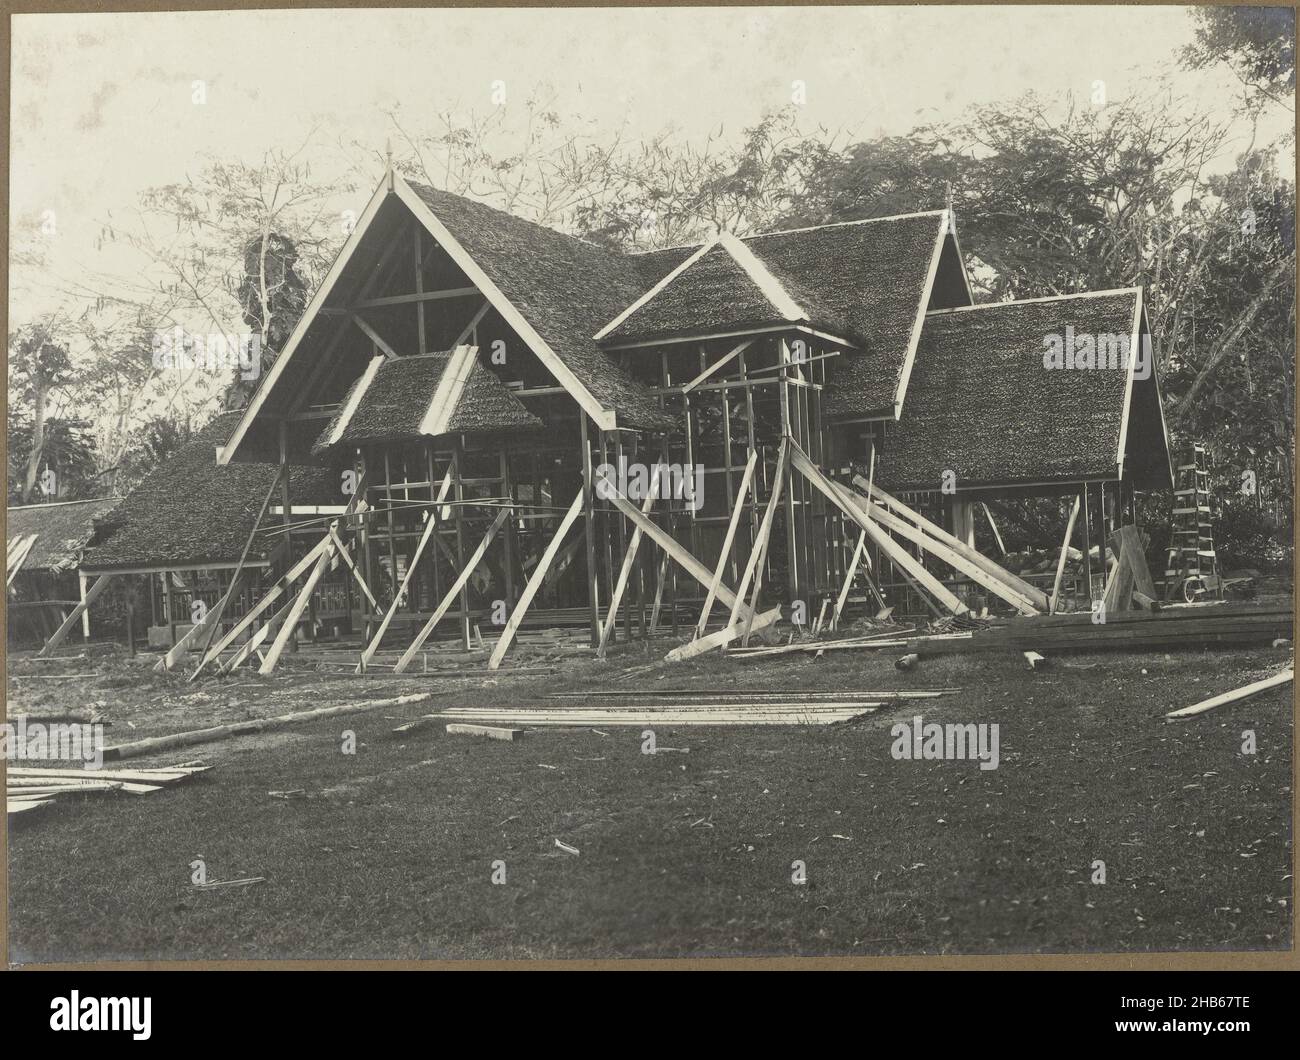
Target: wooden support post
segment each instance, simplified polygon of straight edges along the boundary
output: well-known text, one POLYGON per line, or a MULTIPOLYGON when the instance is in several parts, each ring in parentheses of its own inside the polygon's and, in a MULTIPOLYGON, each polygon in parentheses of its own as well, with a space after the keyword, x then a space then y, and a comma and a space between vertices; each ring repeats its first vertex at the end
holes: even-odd
POLYGON ((594 649, 599 645, 601 637, 599 617, 599 593, 596 564, 594 500, 592 459, 588 429, 588 418, 585 412, 579 411, 583 485, 582 490, 584 519, 585 523, 587 579, 591 645, 594 649))
POLYGON ((299 560, 272 589, 267 592, 229 631, 210 647, 195 674, 211 661, 215 659, 275 601, 286 592, 289 586, 306 572, 317 560, 331 540, 328 536, 320 541, 299 560))
MULTIPOLYGON (((634 525, 638 526, 703 586, 708 586, 712 578, 712 572, 670 535, 646 517, 620 493, 613 482, 608 482, 609 496, 613 503, 634 525)), ((724 583, 717 586, 717 596, 725 605, 732 606, 740 599, 724 583)))
MULTIPOLYGON (((292 559, 293 537, 291 530, 292 520, 291 510, 292 506, 291 476, 289 466, 288 421, 282 419, 279 424, 279 454, 282 509, 282 520, 284 532, 285 563, 292 559)), ((296 651, 297 641, 295 632, 290 639, 291 651, 296 651)))
MULTIPOLYGON (((505 595, 505 601, 508 609, 513 606, 515 598, 514 566, 518 552, 517 543, 516 517, 513 512, 505 527, 503 568, 505 595)), ((499 462, 502 493, 513 506, 515 498, 508 451, 504 449, 499 453, 499 462)))
MULTIPOLYGON (((225 608, 234 597, 240 586, 246 561, 271 501, 282 481, 288 474, 287 465, 281 464, 273 477, 260 507, 233 573, 230 589, 219 601, 214 609, 215 613, 210 622, 206 624, 207 635, 199 654, 200 663, 188 680, 193 681, 203 667, 203 663, 219 628, 225 608)), ((168 662, 165 658, 166 667, 170 668, 180 656, 168 662)))
POLYGON ((169 644, 174 644, 177 638, 176 633, 177 629, 175 591, 173 583, 173 572, 165 570, 161 574, 162 582, 164 589, 164 599, 169 631, 169 644))
POLYGON ((1069 517, 1065 534, 1059 557, 1049 604, 1048 613, 1055 613, 1058 605, 1060 589, 1064 570, 1075 523, 1080 510, 1081 498, 1076 498, 1069 517))
POLYGON ((865 513, 866 500, 859 498, 848 489, 826 478, 801 451, 796 449, 793 456, 794 467, 852 518, 886 554, 894 564, 922 586, 935 599, 951 612, 958 615, 966 613, 969 609, 920 563, 875 524, 886 513, 877 510, 869 520, 865 513))
MULTIPOLYGON (((463 567, 434 612, 411 644, 399 659, 392 672, 399 673, 404 671, 453 602, 463 591, 470 577, 485 554, 494 537, 511 513, 511 507, 502 507, 468 562, 463 567)), ((467 630, 464 635, 467 643, 468 637, 467 630)))
MULTIPOLYGON (((786 481, 782 486, 784 499, 787 546, 787 597, 792 606, 799 597, 800 588, 798 568, 798 543, 795 522, 795 492, 792 472, 788 460, 785 471, 786 481)), ((779 376, 778 389, 782 434, 784 438, 795 438, 794 417, 791 406, 788 372, 789 351, 787 342, 783 337, 779 343, 779 376)), ((757 580, 761 582, 763 574, 760 570, 757 580)), ((742 643, 747 644, 748 634, 742 643)))
POLYGON ((730 560, 734 541, 740 520, 743 513, 745 500, 751 487, 757 460, 757 453, 751 448, 736 499, 733 503, 732 513, 714 572, 696 628, 696 637, 702 637, 726 566, 730 560))
MULTIPOLYGON (((422 240, 423 228, 418 224, 413 227, 414 242, 413 247, 414 279, 416 295, 424 295, 423 270, 422 240)), ((418 337, 418 353, 422 355, 427 352, 425 318, 425 302, 421 300, 416 302, 418 337)))
MULTIPOLYGON (((1082 484, 1081 503, 1082 524, 1081 522, 1085 581, 1085 590, 1090 606, 1094 601, 1092 582, 1092 564, 1090 538, 1089 488, 1086 481, 1082 484)), ((1099 549, 1100 566, 1103 573, 1106 569, 1104 549, 1099 549)))
MULTIPOLYGON (((465 564, 465 537, 463 472, 464 450, 462 437, 458 436, 454 440, 453 459, 454 478, 453 486, 456 503, 454 511, 457 562, 459 567, 463 568, 465 564)), ((459 602, 460 617, 459 624, 463 649, 468 652, 471 648, 468 585, 468 577, 461 582, 459 602)))
POLYGON ((60 644, 75 625, 85 611, 104 590, 112 579, 113 574, 103 574, 98 577, 54 633, 37 654, 43 657, 60 644))
MULTIPOLYGON (((743 576, 731 605, 727 627, 735 626, 744 604, 743 599, 752 579, 755 587, 753 599, 757 605, 758 591, 761 587, 762 572, 775 514, 780 501, 789 460, 789 437, 783 437, 778 453, 768 502, 756 537, 752 545, 743 576)), ((747 613, 743 632, 744 642, 748 640, 753 628, 753 610, 751 605, 747 613)))
MULTIPOLYGON (((83 641, 88 642, 90 638, 90 621, 89 608, 87 607, 82 610, 82 631, 83 641)), ((88 575, 79 572, 78 577, 80 599, 84 601, 85 599, 88 586, 88 575)))
POLYGON ((846 602, 860 559, 865 556, 866 551, 867 533, 861 530, 856 547, 835 606, 831 621, 831 630, 838 630, 840 617, 846 602))
MULTIPOLYGON (((625 552, 618 579, 611 596, 608 612, 601 634, 597 650, 597 658, 605 658, 607 640, 617 619, 619 605, 635 562, 642 536, 641 526, 636 526, 625 552)), ((652 472, 649 488, 641 509, 643 515, 648 516, 655 499, 659 481, 660 469, 665 463, 662 458, 652 472)))
MULTIPOLYGON (((1047 595, 961 541, 878 487, 855 476, 854 484, 868 488, 870 497, 880 505, 877 518, 884 524, 928 551, 935 551, 934 541, 980 571, 981 575, 957 564, 950 564, 1014 605, 1017 597, 1027 601, 1032 610, 1046 611, 1049 603, 1047 595), (990 588, 983 579, 984 575, 1003 585, 1004 590, 990 588), (922 536, 919 540, 912 531, 920 531, 922 536)), ((947 558, 936 551, 947 563, 947 558)))
POLYGON ((273 643, 259 669, 259 674, 266 675, 272 673, 278 661, 294 632, 301 616, 310 601, 317 583, 332 559, 335 548, 334 538, 326 537, 325 546, 290 609, 273 643))
POLYGON ((1004 557, 1008 554, 998 527, 988 506, 987 503, 981 502, 981 507, 989 526, 1000 554, 1004 557))
POLYGON ((516 632, 545 577, 547 569, 553 561, 561 546, 563 540, 583 507, 584 491, 579 490, 529 579, 495 646, 488 663, 489 669, 494 670, 498 668, 514 637, 516 632))

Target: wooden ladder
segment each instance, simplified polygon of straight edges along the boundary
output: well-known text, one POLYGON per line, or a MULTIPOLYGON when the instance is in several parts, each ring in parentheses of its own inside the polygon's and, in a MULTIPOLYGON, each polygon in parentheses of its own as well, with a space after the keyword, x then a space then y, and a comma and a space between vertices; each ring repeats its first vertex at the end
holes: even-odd
POLYGON ((1218 576, 1216 552, 1214 548, 1208 458, 1205 446, 1200 443, 1192 443, 1190 462, 1178 465, 1172 515, 1171 540, 1167 552, 1165 576, 1165 597, 1170 600, 1180 595, 1189 602, 1213 590, 1222 598, 1222 581, 1218 576))

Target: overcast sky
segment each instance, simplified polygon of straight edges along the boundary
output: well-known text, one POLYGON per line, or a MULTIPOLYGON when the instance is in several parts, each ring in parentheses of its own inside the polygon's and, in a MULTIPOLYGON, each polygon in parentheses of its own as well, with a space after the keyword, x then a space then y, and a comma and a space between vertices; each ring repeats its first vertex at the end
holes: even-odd
MULTIPOLYGON (((273 146, 294 146, 319 126, 323 169, 331 142, 359 140, 381 151, 388 133, 383 110, 397 102, 412 118, 449 109, 488 110, 493 80, 505 80, 509 99, 519 100, 540 82, 550 84, 562 115, 578 114, 612 130, 625 122, 632 136, 648 136, 671 126, 690 137, 721 126, 730 134, 790 101, 791 81, 807 82, 806 127, 822 124, 867 135, 905 133, 919 123, 954 117, 971 104, 1007 100, 1031 89, 1047 96, 1071 91, 1084 102, 1100 79, 1113 100, 1133 92, 1192 38, 1192 22, 1184 8, 1048 7, 396 11, 377 10, 14 16, 10 216, 29 218, 53 208, 59 221, 50 261, 62 276, 106 265, 94 242, 104 217, 132 205, 143 187, 176 181, 201 167, 204 154, 253 160, 273 146), (192 103, 192 82, 207 82, 207 104, 192 103)), ((1237 82, 1223 70, 1205 73, 1175 72, 1178 87, 1228 113, 1237 82)), ((26 297, 11 306, 11 326, 42 307, 26 297)))

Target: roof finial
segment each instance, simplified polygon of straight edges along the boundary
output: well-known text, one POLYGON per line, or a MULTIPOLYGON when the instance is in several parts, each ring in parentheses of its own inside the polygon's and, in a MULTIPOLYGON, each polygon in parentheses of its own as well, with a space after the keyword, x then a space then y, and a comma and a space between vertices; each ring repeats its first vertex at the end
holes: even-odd
POLYGON ((385 169, 385 181, 390 192, 394 190, 394 180, 393 157, 391 138, 387 138, 385 145, 386 166, 385 169))
POLYGON ((953 189, 951 181, 945 181, 945 208, 951 212, 953 208, 953 189))

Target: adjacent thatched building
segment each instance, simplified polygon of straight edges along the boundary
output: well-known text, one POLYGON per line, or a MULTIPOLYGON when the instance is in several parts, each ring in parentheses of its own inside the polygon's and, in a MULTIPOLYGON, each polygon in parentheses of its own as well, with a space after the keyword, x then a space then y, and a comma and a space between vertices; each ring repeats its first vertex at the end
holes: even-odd
POLYGON ((82 587, 78 576, 83 550, 92 539, 96 520, 109 512, 117 502, 111 498, 10 507, 7 509, 6 530, 10 562, 7 569, 8 598, 7 607, 9 634, 16 640, 45 639, 59 626, 62 620, 79 602, 82 587))

